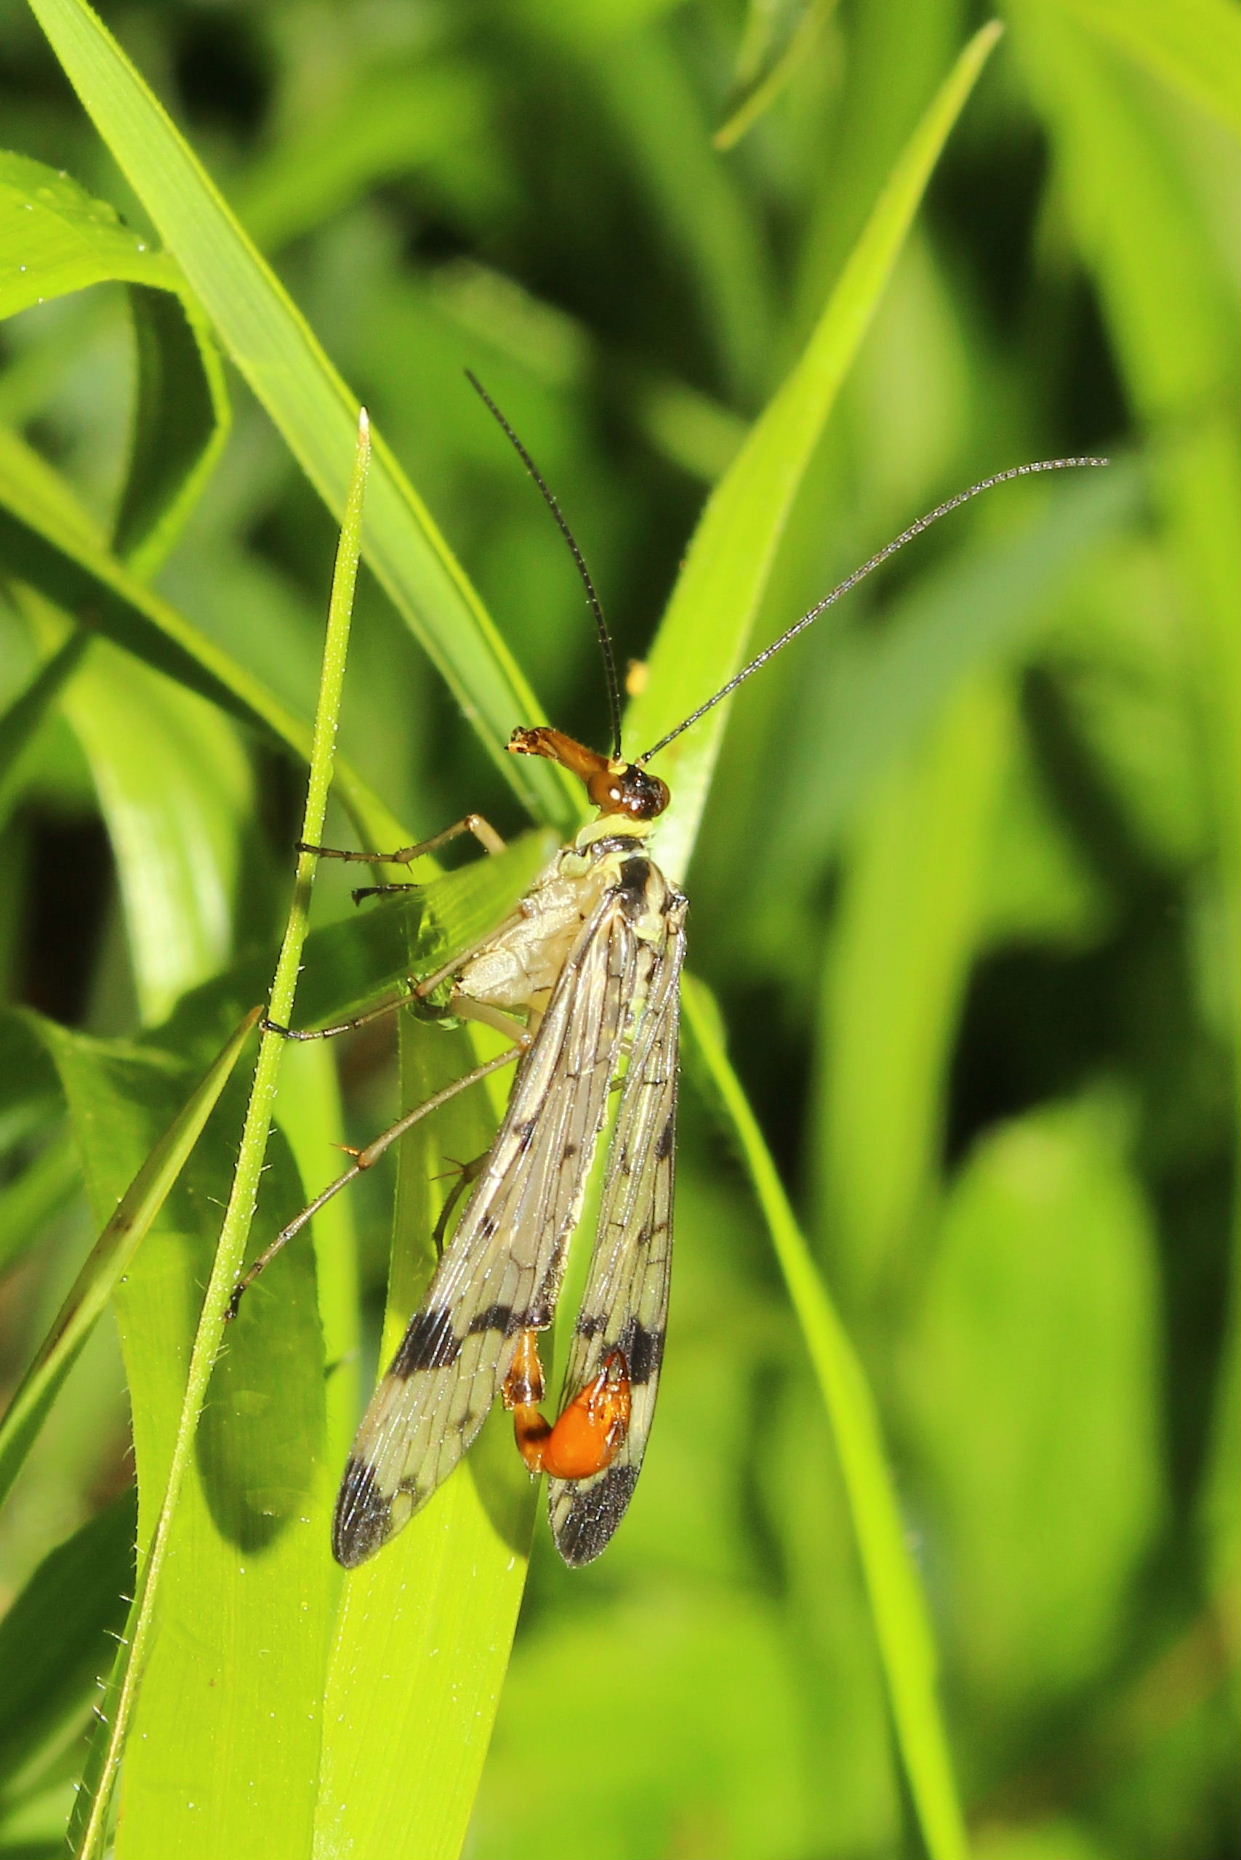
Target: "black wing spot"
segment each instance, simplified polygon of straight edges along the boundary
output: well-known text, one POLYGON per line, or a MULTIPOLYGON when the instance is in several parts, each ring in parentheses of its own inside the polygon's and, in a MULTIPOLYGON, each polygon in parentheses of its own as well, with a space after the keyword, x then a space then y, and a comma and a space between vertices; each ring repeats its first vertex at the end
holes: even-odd
POLYGON ((429 1307, 414 1316, 393 1360, 389 1373, 404 1380, 421 1371, 449 1367, 458 1358, 463 1342, 453 1329, 451 1310, 429 1307))
POLYGON ((670 1117, 667 1121, 657 1140, 655 1151, 656 1160, 663 1162, 671 1154, 675 1141, 675 1117, 670 1117))
POLYGON ((663 1361, 665 1334, 662 1329, 652 1330, 635 1321, 627 1328, 629 1333, 621 1345, 628 1360, 630 1381, 635 1386, 644 1385, 658 1376, 663 1361))
POLYGON ((598 1483, 574 1494, 571 1507, 559 1526, 556 1536, 557 1546, 567 1566, 578 1567, 593 1561, 606 1547, 627 1509, 637 1482, 638 1467, 619 1463, 609 1469, 598 1483))
POLYGON ((525 1314, 518 1314, 510 1304, 494 1303, 476 1312, 469 1323, 469 1334, 475 1335, 494 1330, 508 1337, 523 1328, 526 1322, 525 1314))
POLYGON ((346 1569, 355 1568, 375 1554, 391 1536, 393 1531, 391 1498, 381 1490, 374 1468, 365 1460, 351 1456, 346 1468, 335 1511, 333 1533, 333 1553, 338 1563, 346 1569))

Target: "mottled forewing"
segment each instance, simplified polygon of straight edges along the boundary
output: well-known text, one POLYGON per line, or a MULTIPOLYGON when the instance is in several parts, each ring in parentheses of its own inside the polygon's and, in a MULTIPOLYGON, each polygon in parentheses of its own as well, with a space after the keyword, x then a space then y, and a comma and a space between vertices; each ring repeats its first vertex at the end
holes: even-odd
POLYGON ((586 922, 564 966, 532 1044, 518 1065, 508 1108, 491 1151, 435 1277, 363 1419, 339 1494, 334 1527, 334 1554, 348 1568, 375 1553, 437 1489, 469 1447, 501 1389, 523 1327, 550 1322, 546 1292, 559 1284, 565 1248, 578 1217, 620 1050, 640 946, 616 892, 608 892, 586 922))
POLYGON ((664 1348, 672 1241, 680 1003, 679 982, 684 950, 685 901, 675 897, 665 919, 666 938, 650 977, 647 1002, 633 1044, 610 1149, 594 1252, 564 1379, 563 1400, 571 1400, 594 1379, 613 1350, 623 1350, 629 1369, 632 1405, 628 1433, 618 1456, 606 1470, 585 1480, 549 1480, 550 1522, 557 1547, 569 1565, 587 1564, 603 1551, 623 1516, 637 1482, 652 1421, 664 1348))

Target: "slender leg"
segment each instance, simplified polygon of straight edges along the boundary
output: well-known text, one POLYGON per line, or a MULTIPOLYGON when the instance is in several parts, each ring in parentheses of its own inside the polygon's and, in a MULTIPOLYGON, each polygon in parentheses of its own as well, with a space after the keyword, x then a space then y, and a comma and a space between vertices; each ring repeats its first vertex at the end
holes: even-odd
POLYGON ((419 857, 433 852, 464 833, 471 833, 489 854, 496 854, 505 850, 505 842, 481 815, 472 814, 425 840, 387 853, 332 848, 298 841, 296 850, 345 861, 373 864, 409 864, 419 857))
POLYGON ((260 1024, 264 1031, 274 1032, 289 1040, 306 1041, 330 1038, 357 1029, 383 1017, 404 1005, 417 1002, 432 1020, 448 1013, 462 1020, 472 1020, 488 1026, 510 1038, 523 1049, 528 1046, 533 1035, 507 1012, 467 997, 453 998, 443 1010, 426 1004, 418 986, 412 993, 393 996, 362 1014, 339 1024, 312 1030, 293 1030, 264 1017, 260 1024))
POLYGON ((352 1165, 293 1219, 254 1261, 233 1289, 226 1314, 230 1320, 236 1316, 244 1293, 284 1247, 326 1203, 367 1169, 402 1135, 416 1123, 464 1090, 513 1062, 523 1049, 516 1045, 443 1088, 405 1115, 358 1153, 352 1165))
POLYGON ((342 1023, 315 1030, 298 1030, 292 1029, 265 1017, 260 1024, 263 1030, 276 1033, 289 1040, 298 1041, 307 1041, 330 1038, 354 1030, 386 1016, 415 998, 410 993, 400 993, 386 999, 375 1007, 342 1023))
POLYGON ((476 1180, 491 1153, 487 1150, 467 1164, 456 1164, 457 1178, 447 1196, 437 1219, 432 1236, 437 1258, 443 1255, 445 1239, 452 1216, 466 1189, 476 1180))

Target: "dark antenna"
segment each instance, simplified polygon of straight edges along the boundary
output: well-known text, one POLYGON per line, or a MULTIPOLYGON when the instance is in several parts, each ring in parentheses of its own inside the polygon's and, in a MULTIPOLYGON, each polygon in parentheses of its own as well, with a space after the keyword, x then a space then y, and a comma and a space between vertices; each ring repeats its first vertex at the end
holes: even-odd
POLYGON ((465 369, 466 377, 511 443, 540 492, 567 543, 581 577, 596 624, 597 634, 603 659, 612 729, 612 757, 619 761, 621 754, 621 700, 613 645, 601 602, 581 550, 555 497, 529 452, 503 413, 472 371, 465 369))
POLYGON ((1110 461, 1097 457, 1075 457, 1028 463, 994 474, 952 497, 921 517, 843 581, 762 651, 718 691, 649 749, 635 759, 635 766, 644 765, 725 698, 812 623, 824 612, 911 540, 954 509, 994 486, 1025 475, 1073 468, 1106 466, 1110 461))

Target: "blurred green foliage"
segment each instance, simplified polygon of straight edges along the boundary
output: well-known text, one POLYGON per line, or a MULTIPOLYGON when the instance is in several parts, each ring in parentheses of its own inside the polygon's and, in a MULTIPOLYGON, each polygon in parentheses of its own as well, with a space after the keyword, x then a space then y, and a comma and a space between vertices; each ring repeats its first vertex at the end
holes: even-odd
MULTIPOLYGON (((692 963, 718 998, 730 1051, 871 1382, 937 1637, 950 1744, 975 1852, 985 1860, 1219 1860, 1232 1851, 1237 1616, 1237 1294, 1233 1262, 1238 948, 1237 103, 1224 79, 1241 27, 1228 1, 1008 0, 1005 35, 963 113, 788 517, 757 629, 768 639, 927 506, 1019 459, 1110 451, 1109 479, 1009 485, 920 540, 745 689, 732 716, 690 872, 692 963)), ((899 154, 976 22, 959 4, 667 4, 665 0, 165 4, 108 6, 106 22, 187 135, 464 564, 548 719, 601 743, 607 726, 597 656, 564 545, 461 373, 483 377, 554 485, 605 596, 622 658, 643 659, 704 499, 801 349, 899 154)), ((104 1218, 241 1007, 265 991, 286 905, 303 772, 289 749, 313 708, 336 525, 263 410, 165 289, 171 263, 27 13, 0 21, 7 164, 0 234, 0 724, 0 954, 10 999, 92 1037, 70 1047, 0 1022, 0 1367, 19 1378, 104 1218), (77 544, 150 587, 151 633, 73 643, 105 596, 67 570, 77 544), (24 209, 54 180, 43 163, 128 219, 86 209, 57 262, 78 267, 70 295, 24 232, 24 209), (263 724, 192 649, 150 643, 164 613, 179 615, 272 696, 263 724), (32 510, 61 525, 59 602, 22 539, 32 510)), ((687 1066, 671 1341, 655 1438, 633 1512, 603 1563, 570 1577, 541 1534, 467 1849, 472 1855, 854 1857, 919 1853, 830 1431, 744 1179, 694 1064, 687 1066)), ((0 1855, 59 1853, 89 1707, 128 1593, 128 1407, 116 1342, 101 1330, 78 1361, 0 1520, 1 1647, 18 1672, 38 1645, 55 1677, 39 1713, 0 1710, 0 1855)), ((340 741, 354 780, 414 834, 478 809, 511 834, 529 820, 408 628, 371 581, 359 598, 340 741)), ((357 1393, 337 1376, 322 1419, 308 1265, 280 1284, 293 1316, 264 1372, 329 1444, 309 1473, 282 1436, 267 1516, 329 1497, 357 1393)), ((324 1145, 382 1128, 396 1093, 386 1042, 360 1038, 344 1056, 338 1114, 291 1071, 279 1111, 303 1173, 325 1179, 324 1145)), ((123 1320, 130 1368, 152 1311, 205 1280, 241 1104, 225 1098, 232 1123, 175 1199, 166 1264, 123 1320)), ((351 1214, 372 1318, 385 1274, 391 1180, 366 1183, 351 1214)), ((323 969, 352 986, 347 884, 326 869, 318 894, 323 969)), ((254 1558, 291 1640, 313 1602, 321 1635, 332 1599, 254 1558)), ((291 1724, 314 1649, 280 1672, 291 1724)), ((264 1194, 298 1196, 285 1149, 264 1194)), ((153 1364, 175 1403, 185 1363, 153 1364)))

